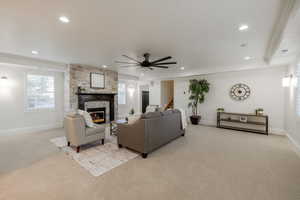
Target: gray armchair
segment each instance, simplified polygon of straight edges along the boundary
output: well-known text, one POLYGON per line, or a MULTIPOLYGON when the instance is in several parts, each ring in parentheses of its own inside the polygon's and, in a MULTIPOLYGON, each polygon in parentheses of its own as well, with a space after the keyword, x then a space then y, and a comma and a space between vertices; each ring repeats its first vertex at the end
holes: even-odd
POLYGON ((76 147, 77 148, 77 152, 78 154, 80 150, 80 146, 89 143, 94 142, 100 140, 102 141, 102 144, 104 144, 105 134, 105 127, 97 124, 95 128, 91 128, 87 127, 86 126, 84 119, 81 115, 74 115, 72 116, 66 116, 64 120, 64 125, 66 136, 68 142, 68 146, 72 145, 76 147))

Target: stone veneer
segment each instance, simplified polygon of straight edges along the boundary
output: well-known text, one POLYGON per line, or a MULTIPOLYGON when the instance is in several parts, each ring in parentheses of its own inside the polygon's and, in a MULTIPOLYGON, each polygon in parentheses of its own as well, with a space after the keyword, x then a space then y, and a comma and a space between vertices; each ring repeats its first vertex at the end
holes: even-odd
MULTIPOLYGON (((69 64, 69 69, 68 73, 69 77, 67 77, 69 80, 69 89, 70 97, 69 95, 70 108, 73 112, 74 111, 78 109, 78 96, 76 95, 78 86, 85 89, 84 93, 113 93, 117 94, 118 82, 118 73, 114 71, 86 65, 75 64, 71 64, 70 66, 69 64), (103 89, 94 89, 90 88, 90 72, 104 73, 105 77, 105 88, 103 89)), ((117 116, 117 110, 118 106, 117 99, 117 95, 115 95, 114 103, 115 103, 114 107, 115 109, 115 116, 117 116)))

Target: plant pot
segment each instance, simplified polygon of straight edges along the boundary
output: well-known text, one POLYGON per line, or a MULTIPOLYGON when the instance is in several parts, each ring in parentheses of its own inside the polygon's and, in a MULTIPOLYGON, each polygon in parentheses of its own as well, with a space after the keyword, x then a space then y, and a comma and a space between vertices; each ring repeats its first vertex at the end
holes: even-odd
POLYGON ((198 125, 201 118, 201 116, 195 115, 191 116, 190 115, 190 120, 193 125, 198 125))

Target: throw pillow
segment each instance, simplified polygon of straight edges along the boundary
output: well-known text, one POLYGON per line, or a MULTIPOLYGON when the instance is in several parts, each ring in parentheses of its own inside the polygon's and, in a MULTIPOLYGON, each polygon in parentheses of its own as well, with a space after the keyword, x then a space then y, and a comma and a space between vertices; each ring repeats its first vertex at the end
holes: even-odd
POLYGON ((141 116, 139 115, 133 115, 135 116, 130 116, 126 117, 128 118, 128 124, 133 124, 141 118, 141 116))
POLYGON ((78 113, 82 116, 83 116, 84 119, 87 127, 94 128, 95 126, 95 124, 94 124, 92 119, 90 115, 87 111, 82 110, 78 110, 78 113))

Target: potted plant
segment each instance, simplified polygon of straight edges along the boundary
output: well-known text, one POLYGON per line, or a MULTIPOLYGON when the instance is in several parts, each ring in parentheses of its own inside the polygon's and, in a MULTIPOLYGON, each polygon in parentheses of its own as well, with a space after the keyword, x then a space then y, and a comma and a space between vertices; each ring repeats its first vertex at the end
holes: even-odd
POLYGON ((259 115, 257 116, 263 115, 264 109, 263 108, 259 108, 255 110, 256 115, 259 115))
POLYGON ((133 108, 132 108, 129 113, 130 115, 134 115, 135 112, 133 108))
POLYGON ((195 79, 194 79, 190 80, 189 90, 190 96, 189 98, 190 102, 188 105, 188 106, 192 108, 193 115, 191 116, 190 117, 191 123, 197 125, 202 117, 199 115, 198 114, 198 104, 200 104, 204 102, 205 98, 205 93, 208 93, 209 91, 210 85, 207 80, 203 79, 199 80, 195 79))
POLYGON ((225 109, 223 108, 217 108, 217 112, 225 112, 225 109))

